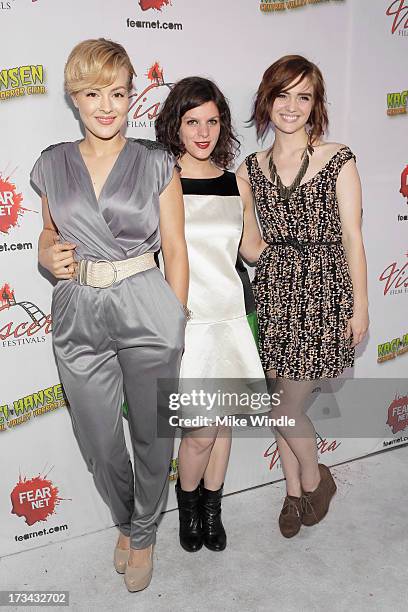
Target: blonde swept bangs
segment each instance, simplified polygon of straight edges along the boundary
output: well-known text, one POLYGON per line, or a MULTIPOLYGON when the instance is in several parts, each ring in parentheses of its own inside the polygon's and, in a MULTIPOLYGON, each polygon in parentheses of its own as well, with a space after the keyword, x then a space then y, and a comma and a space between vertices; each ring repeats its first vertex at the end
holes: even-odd
POLYGON ((111 85, 115 80, 120 69, 124 67, 129 71, 128 91, 132 90, 132 82, 133 78, 136 74, 129 57, 123 46, 118 43, 103 38, 86 40, 76 45, 70 54, 66 63, 64 71, 64 84, 66 92, 70 95, 75 94, 82 90, 89 88, 101 88, 111 85))

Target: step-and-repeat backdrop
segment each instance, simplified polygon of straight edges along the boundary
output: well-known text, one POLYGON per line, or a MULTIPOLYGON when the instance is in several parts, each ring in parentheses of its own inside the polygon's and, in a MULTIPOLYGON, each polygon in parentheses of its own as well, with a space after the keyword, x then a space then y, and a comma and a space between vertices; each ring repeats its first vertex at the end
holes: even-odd
MULTIPOLYGON (((371 322, 370 336, 358 353, 356 368, 347 375, 355 378, 388 379, 382 387, 361 386, 358 398, 344 387, 332 396, 322 383, 316 385, 311 413, 317 420, 320 459, 331 465, 406 442, 408 438, 408 387, 402 380, 408 367, 408 323, 407 318, 408 274, 408 161, 406 145, 408 81, 404 61, 408 51, 408 0, 247 0, 233 3, 216 0, 58 0, 10 0, 0 3, 1 46, 0 85, 1 140, 0 153, 0 425, 1 480, 0 497, 0 554, 7 554, 82 534, 111 525, 110 513, 100 499, 76 445, 53 358, 50 307, 52 282, 39 272, 36 255, 37 239, 42 226, 40 200, 29 184, 29 171, 42 149, 51 144, 81 138, 80 127, 65 98, 63 88, 63 66, 72 47, 82 39, 104 36, 122 43, 129 52, 137 72, 129 111, 127 136, 154 139, 154 119, 174 81, 194 73, 215 79, 229 99, 244 155, 262 147, 256 140, 254 130, 246 126, 254 93, 265 68, 284 53, 302 53, 318 64, 326 77, 331 125, 329 139, 349 144, 357 156, 364 192, 364 233, 368 257, 371 322), (329 426, 341 415, 356 421, 355 437, 329 426)), ((283 478, 278 454, 272 434, 261 438, 236 438, 226 484, 227 493, 283 478)), ((171 485, 168 508, 175 506, 174 489, 171 485)), ((169 469, 173 481, 177 468, 175 460, 169 469)))

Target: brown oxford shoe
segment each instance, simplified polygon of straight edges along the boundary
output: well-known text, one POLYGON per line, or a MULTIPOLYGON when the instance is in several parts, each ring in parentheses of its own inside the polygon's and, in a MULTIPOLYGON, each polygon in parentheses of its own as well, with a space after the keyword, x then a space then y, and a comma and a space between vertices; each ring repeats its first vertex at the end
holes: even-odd
POLYGON ((328 467, 323 464, 318 464, 321 479, 317 488, 311 492, 305 492, 302 496, 302 511, 301 518, 303 525, 310 526, 318 523, 324 518, 328 511, 331 500, 337 489, 334 479, 328 467))
POLYGON ((285 538, 290 538, 294 536, 299 532, 302 522, 301 518, 302 516, 302 505, 301 498, 287 495, 285 498, 284 503, 279 518, 279 525, 281 533, 285 538))

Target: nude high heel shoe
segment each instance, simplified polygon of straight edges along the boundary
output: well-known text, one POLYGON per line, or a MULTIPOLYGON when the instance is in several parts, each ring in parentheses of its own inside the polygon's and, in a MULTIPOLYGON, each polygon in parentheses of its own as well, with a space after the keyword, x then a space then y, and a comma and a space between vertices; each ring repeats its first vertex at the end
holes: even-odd
POLYGON ((125 584, 127 588, 130 592, 135 592, 140 591, 148 587, 151 581, 153 570, 153 545, 150 545, 150 550, 149 561, 148 565, 141 567, 133 567, 126 563, 125 573, 124 578, 125 584))
POLYGON ((129 549, 121 549, 116 546, 114 550, 114 566, 116 571, 121 574, 124 574, 129 556, 129 549))

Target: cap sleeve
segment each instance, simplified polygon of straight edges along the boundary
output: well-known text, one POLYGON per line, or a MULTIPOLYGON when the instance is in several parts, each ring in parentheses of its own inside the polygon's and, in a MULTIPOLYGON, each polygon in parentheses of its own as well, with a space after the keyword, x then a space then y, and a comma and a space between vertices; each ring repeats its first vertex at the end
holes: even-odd
POLYGON ((176 157, 170 153, 166 150, 159 149, 154 152, 156 156, 156 171, 158 189, 158 193, 161 194, 166 188, 170 182, 173 176, 174 169, 177 165, 176 157))
POLYGON ((356 158, 354 154, 348 146, 344 146, 336 153, 332 159, 335 172, 335 176, 337 177, 343 167, 346 163, 352 159, 356 162, 356 158))
POLYGON ((33 167, 30 174, 30 178, 32 182, 35 186, 42 194, 46 194, 46 189, 44 173, 43 164, 43 153, 39 158, 38 158, 33 167))

